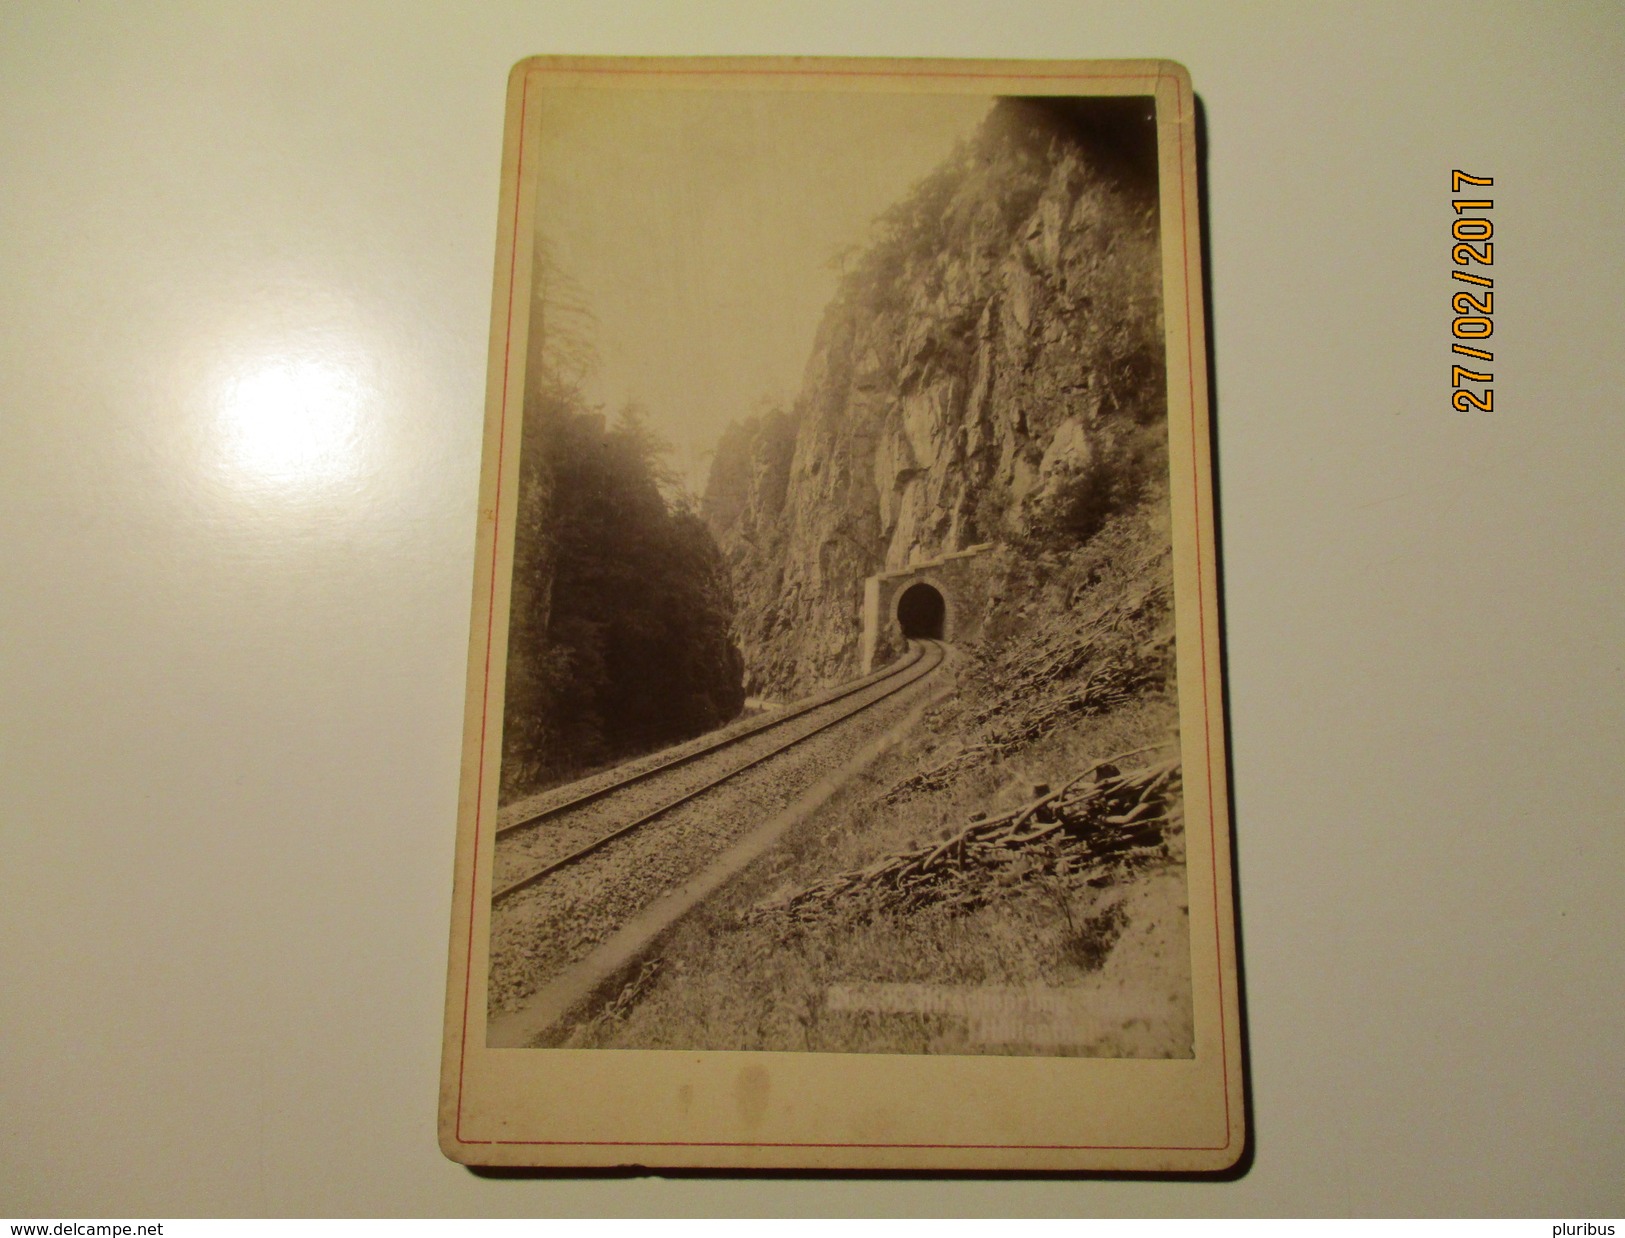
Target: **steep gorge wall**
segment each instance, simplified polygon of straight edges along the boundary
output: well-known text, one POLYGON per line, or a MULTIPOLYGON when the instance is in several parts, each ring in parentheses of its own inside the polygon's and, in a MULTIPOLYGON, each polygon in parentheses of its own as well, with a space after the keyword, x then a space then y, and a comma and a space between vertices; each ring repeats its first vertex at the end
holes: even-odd
POLYGON ((1052 515, 1057 493, 1110 482, 1112 461, 1157 450, 1165 411, 1154 149, 1149 100, 1130 100, 1089 108, 1066 101, 1002 100, 978 133, 879 222, 875 242, 850 270, 823 320, 793 408, 760 415, 730 429, 717 451, 704 505, 732 572, 749 691, 786 697, 857 672, 864 577, 1019 533, 1052 515))

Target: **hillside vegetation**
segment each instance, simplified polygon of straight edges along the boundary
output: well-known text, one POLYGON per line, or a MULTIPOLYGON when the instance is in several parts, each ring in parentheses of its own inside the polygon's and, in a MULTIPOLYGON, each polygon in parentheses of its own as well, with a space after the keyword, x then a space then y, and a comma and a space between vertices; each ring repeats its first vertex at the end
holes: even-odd
MULTIPOLYGON (((590 321, 567 300, 557 300, 535 311, 553 310, 533 349, 524 413, 504 713, 501 797, 503 803, 600 766, 689 738, 735 718, 744 706, 743 660, 730 635, 735 614, 727 569, 712 533, 669 484, 662 462, 664 451, 635 409, 625 409, 612 421, 583 398, 576 378, 590 356, 590 321)), ((539 288, 559 283, 538 275, 539 288)))

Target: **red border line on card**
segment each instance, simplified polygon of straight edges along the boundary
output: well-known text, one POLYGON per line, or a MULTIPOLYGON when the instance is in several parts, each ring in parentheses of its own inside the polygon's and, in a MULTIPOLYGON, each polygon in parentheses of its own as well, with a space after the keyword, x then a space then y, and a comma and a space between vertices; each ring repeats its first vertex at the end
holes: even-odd
POLYGON ((521 1140, 465 1140, 469 1144, 498 1144, 506 1146, 631 1147, 656 1147, 843 1148, 868 1149, 888 1148, 926 1150, 1101 1150, 1190 1151, 1221 1151, 1229 1146, 1228 1140, 1225 1145, 1121 1145, 918 1143, 705 1141, 521 1140))
MULTIPOLYGON (((1186 324, 1188 399, 1190 410, 1193 497, 1198 535, 1195 540, 1200 663, 1202 670, 1204 751, 1209 810, 1210 840, 1210 870, 1213 880, 1212 891, 1216 955, 1219 963, 1219 983, 1217 987, 1220 1017, 1219 1030, 1227 1138, 1224 1148, 1228 1147, 1231 1140, 1229 1083, 1223 975, 1222 943, 1219 932, 1219 904, 1216 826, 1213 792, 1213 755, 1209 704, 1211 693, 1207 669, 1205 623, 1206 599, 1202 554, 1203 533, 1195 390, 1195 356, 1192 337, 1191 288, 1188 237, 1187 196, 1184 178, 1186 131, 1195 124, 1193 97, 1190 101, 1190 124, 1180 124, 1180 194, 1182 261, 1186 287, 1186 324)), ((1182 90, 1179 94, 1182 108, 1185 102, 1182 90)))
POLYGON ((522 88, 519 148, 515 171, 513 224, 504 353, 503 389, 499 418, 499 435, 492 526, 491 581, 489 590, 478 776, 476 787, 474 849, 469 910, 468 937, 456 1121, 456 1138, 459 1143, 491 1143, 464 1139, 462 1135, 463 1103, 467 1047, 475 915, 481 847, 481 823, 483 815, 483 781, 489 712, 490 669, 501 511, 502 477, 508 412, 513 328, 513 306, 517 271, 519 206, 523 195, 523 177, 529 91, 532 73, 526 72, 522 88))
MULTIPOLYGON (((519 208, 523 192, 529 92, 532 76, 547 69, 527 70, 522 89, 518 158, 516 164, 503 386, 501 399, 485 657, 485 676, 475 809, 474 860, 471 872, 467 951, 455 1138, 459 1144, 516 1146, 872 1149, 1069 1151, 1074 1150, 1227 1151, 1234 1139, 1231 1115, 1217 864, 1217 823, 1213 796, 1211 702, 1206 659, 1206 588, 1202 554, 1203 516, 1197 429, 1192 292, 1189 263, 1186 167, 1187 131, 1194 122, 1194 102, 1175 78, 1181 122, 1178 126, 1182 267, 1185 289, 1188 390, 1191 436, 1193 501, 1195 505, 1198 631, 1202 687, 1204 745, 1208 790, 1210 854, 1216 959, 1219 963, 1219 1037, 1226 1134, 1221 1145, 1150 1145, 689 1141, 467 1139, 461 1134, 470 1008, 473 935, 476 916, 489 703, 490 669, 501 511, 502 475, 509 404, 514 299, 517 269, 519 208)), ((884 78, 897 76, 891 71, 742 68, 579 68, 559 69, 562 74, 728 76, 732 75, 884 78)), ((1151 79, 1153 96, 1169 75, 1159 73, 1050 74, 991 71, 918 72, 914 77, 947 79, 1072 80, 1151 79)))
MULTIPOLYGON (((847 77, 881 79, 899 77, 896 72, 883 70, 763 69, 689 68, 618 68, 574 67, 558 69, 561 74, 630 76, 634 75, 687 76, 725 76, 729 75, 847 77)), ((1092 74, 979 71, 921 71, 910 75, 916 78, 965 79, 1005 78, 1015 80, 1109 80, 1152 79, 1158 82, 1166 79, 1166 75, 1152 72, 1130 73, 1096 73, 1092 74)))

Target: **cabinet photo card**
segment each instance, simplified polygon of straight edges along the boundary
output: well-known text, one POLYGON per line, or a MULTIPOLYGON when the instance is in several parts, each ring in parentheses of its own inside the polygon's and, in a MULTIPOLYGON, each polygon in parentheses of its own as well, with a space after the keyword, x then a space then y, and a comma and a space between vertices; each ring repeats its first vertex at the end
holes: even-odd
POLYGON ((441 1143, 452 1159, 481 1165, 1211 1171, 1239 1161, 1244 1135, 1191 83, 1172 62, 536 59, 517 65, 509 85, 441 1094, 441 1143))

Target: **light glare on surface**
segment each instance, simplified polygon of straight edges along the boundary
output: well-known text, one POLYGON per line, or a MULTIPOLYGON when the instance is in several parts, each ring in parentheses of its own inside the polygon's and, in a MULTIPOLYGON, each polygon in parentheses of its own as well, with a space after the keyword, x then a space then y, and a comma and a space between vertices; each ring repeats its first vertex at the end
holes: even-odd
POLYGON ((352 370, 326 360, 277 358, 245 370, 227 381, 221 408, 223 446, 230 469, 247 480, 301 488, 344 480, 359 471, 359 384, 352 370))

